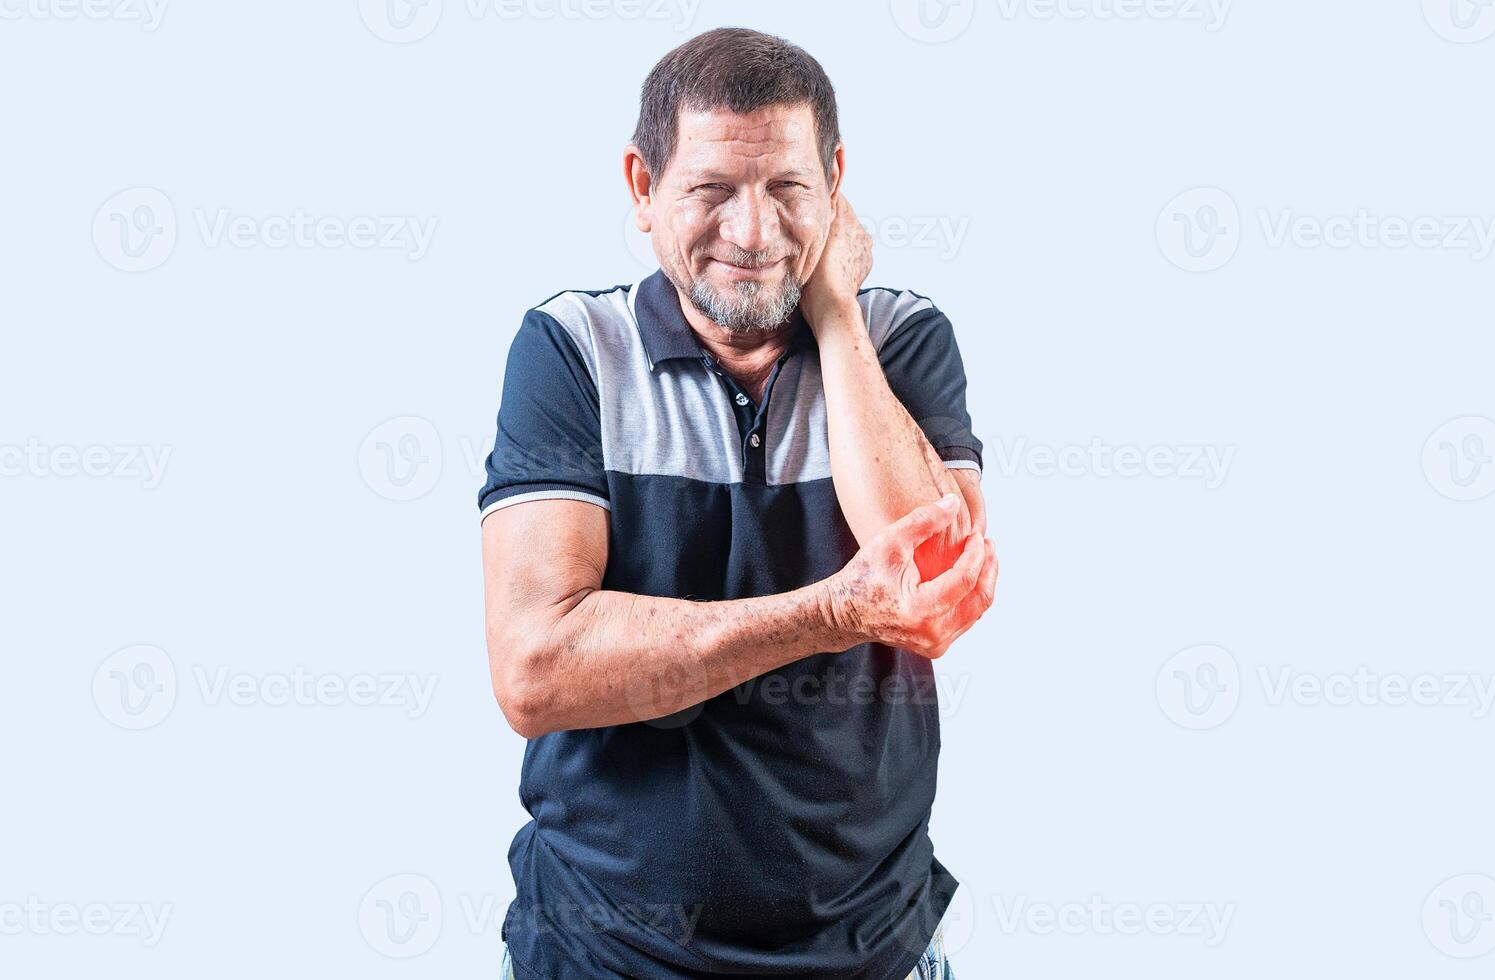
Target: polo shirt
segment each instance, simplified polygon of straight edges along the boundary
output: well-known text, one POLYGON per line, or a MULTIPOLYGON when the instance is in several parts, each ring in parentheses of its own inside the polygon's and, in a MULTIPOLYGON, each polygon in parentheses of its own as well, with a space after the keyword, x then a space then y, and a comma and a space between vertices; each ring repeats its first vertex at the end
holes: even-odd
MULTIPOLYGON (((882 643, 808 656, 673 715, 626 724, 545 734, 526 744, 518 796, 531 818, 507 852, 517 891, 501 928, 519 980, 741 976, 901 980, 914 969, 957 885, 935 856, 927 830, 936 784, 939 719, 930 661, 882 643)), ((788 347, 775 363, 759 404, 695 338, 671 282, 658 270, 638 283, 605 290, 562 292, 526 313, 509 349, 494 444, 479 497, 481 515, 541 498, 580 500, 608 510, 610 542, 602 589, 711 602, 780 593, 824 579, 842 568, 859 549, 833 488, 818 345, 798 309, 788 347)), ((928 299, 908 291, 870 287, 857 297, 887 381, 948 467, 981 470, 982 443, 973 434, 965 403, 966 376, 950 321, 928 299)))

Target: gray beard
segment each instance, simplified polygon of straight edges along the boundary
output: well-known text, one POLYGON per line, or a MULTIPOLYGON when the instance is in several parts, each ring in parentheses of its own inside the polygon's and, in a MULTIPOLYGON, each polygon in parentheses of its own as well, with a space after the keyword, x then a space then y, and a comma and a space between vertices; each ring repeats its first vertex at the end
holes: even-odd
POLYGON ((799 302, 803 283, 791 272, 786 274, 783 286, 764 303, 760 303, 766 287, 756 282, 740 282, 731 287, 733 295, 724 297, 713 291, 710 285, 703 279, 692 280, 688 296, 695 307, 713 322, 727 331, 748 333, 769 331, 783 324, 792 314, 799 302))

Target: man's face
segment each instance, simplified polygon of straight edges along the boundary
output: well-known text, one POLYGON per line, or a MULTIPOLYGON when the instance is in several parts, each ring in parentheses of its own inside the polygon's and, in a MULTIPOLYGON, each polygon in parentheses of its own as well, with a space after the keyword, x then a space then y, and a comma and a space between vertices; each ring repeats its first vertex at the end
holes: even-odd
POLYGON ((813 111, 808 105, 773 106, 742 116, 726 110, 681 111, 676 152, 663 173, 652 181, 649 201, 640 213, 649 225, 654 250, 666 275, 697 309, 724 329, 742 332, 769 330, 783 323, 798 304, 801 287, 819 261, 833 218, 832 191, 820 159, 813 111))

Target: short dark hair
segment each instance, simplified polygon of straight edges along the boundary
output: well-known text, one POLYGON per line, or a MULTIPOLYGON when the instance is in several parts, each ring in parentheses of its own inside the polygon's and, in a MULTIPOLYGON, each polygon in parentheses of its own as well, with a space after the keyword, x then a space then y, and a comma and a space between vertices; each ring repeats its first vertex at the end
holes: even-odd
POLYGON ((642 85, 639 116, 633 139, 650 173, 657 179, 671 162, 677 146, 679 114, 682 108, 707 111, 722 108, 744 115, 769 106, 808 104, 813 110, 822 164, 829 178, 840 135, 834 88, 820 64, 801 48, 781 38, 745 28, 719 28, 702 33, 669 52, 652 69, 642 85))

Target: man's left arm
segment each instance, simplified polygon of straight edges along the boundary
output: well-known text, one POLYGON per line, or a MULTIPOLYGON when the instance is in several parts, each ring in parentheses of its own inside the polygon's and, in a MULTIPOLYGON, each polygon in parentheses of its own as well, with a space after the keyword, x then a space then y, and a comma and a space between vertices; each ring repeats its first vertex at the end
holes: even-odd
POLYGON ((970 430, 964 402, 965 376, 949 321, 929 303, 896 325, 880 351, 875 348, 856 295, 870 267, 871 242, 843 196, 838 196, 838 212, 827 246, 801 302, 817 339, 825 394, 833 481, 843 514, 860 544, 911 509, 937 499, 946 491, 957 491, 965 503, 946 534, 928 541, 914 556, 925 579, 949 567, 970 532, 985 534, 985 508, 980 486, 980 445, 970 430), (885 365, 898 375, 891 384, 885 365), (927 428, 942 445, 937 449, 927 428))

